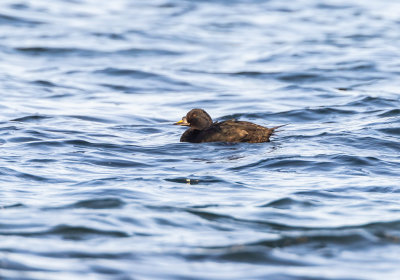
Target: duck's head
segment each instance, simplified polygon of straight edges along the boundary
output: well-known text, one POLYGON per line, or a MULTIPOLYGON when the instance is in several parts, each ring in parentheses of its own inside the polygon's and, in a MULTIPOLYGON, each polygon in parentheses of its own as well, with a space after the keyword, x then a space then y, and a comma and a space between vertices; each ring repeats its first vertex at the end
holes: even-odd
POLYGON ((187 113, 185 117, 184 117, 179 121, 175 123, 176 125, 189 126, 193 129, 200 130, 206 129, 212 125, 212 120, 208 113, 202 109, 193 109, 187 113))

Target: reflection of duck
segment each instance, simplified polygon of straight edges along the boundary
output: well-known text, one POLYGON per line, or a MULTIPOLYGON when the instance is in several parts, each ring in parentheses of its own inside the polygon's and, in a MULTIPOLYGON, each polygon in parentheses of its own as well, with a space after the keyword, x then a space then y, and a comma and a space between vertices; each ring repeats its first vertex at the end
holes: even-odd
POLYGON ((191 142, 195 143, 208 142, 247 142, 252 143, 269 142, 270 137, 276 128, 280 127, 267 128, 256 124, 244 121, 230 120, 219 122, 213 122, 208 113, 201 109, 192 109, 188 114, 175 124, 185 126, 190 126, 190 128, 183 133, 180 139, 181 142, 191 142))

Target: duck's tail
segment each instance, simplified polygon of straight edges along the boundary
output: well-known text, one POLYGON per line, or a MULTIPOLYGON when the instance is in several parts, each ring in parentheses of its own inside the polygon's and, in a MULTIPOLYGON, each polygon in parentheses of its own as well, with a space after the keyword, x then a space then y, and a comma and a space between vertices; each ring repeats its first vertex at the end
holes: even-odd
POLYGON ((275 130, 277 129, 288 125, 290 124, 286 124, 282 125, 276 126, 272 128, 271 129, 272 133, 278 132, 275 130))
POLYGON ((283 127, 288 125, 290 124, 286 124, 282 125, 276 126, 270 129, 275 130, 281 127, 283 127))

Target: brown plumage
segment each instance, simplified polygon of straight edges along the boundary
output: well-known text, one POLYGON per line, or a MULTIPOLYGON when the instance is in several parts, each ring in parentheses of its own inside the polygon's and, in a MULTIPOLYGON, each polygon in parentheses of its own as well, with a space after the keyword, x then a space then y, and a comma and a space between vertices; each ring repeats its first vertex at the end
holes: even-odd
POLYGON ((255 143, 268 142, 275 129, 279 127, 267 128, 250 122, 233 120, 229 120, 221 122, 213 122, 208 113, 201 109, 193 109, 187 113, 187 115, 180 121, 174 124, 189 126, 191 127, 183 133, 180 139, 181 142, 190 142, 194 143, 211 142, 242 142, 255 143))

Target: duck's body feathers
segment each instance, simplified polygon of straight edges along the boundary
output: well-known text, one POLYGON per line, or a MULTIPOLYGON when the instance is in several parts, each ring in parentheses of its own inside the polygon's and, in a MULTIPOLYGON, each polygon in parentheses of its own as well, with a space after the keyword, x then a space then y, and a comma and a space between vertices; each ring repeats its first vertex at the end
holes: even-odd
POLYGON ((190 128, 184 132, 180 139, 181 142, 191 142, 195 143, 210 142, 243 142, 254 143, 269 142, 269 139, 275 129, 274 127, 270 129, 247 121, 228 120, 223 122, 214 122, 212 125, 205 129, 201 130, 190 128))

